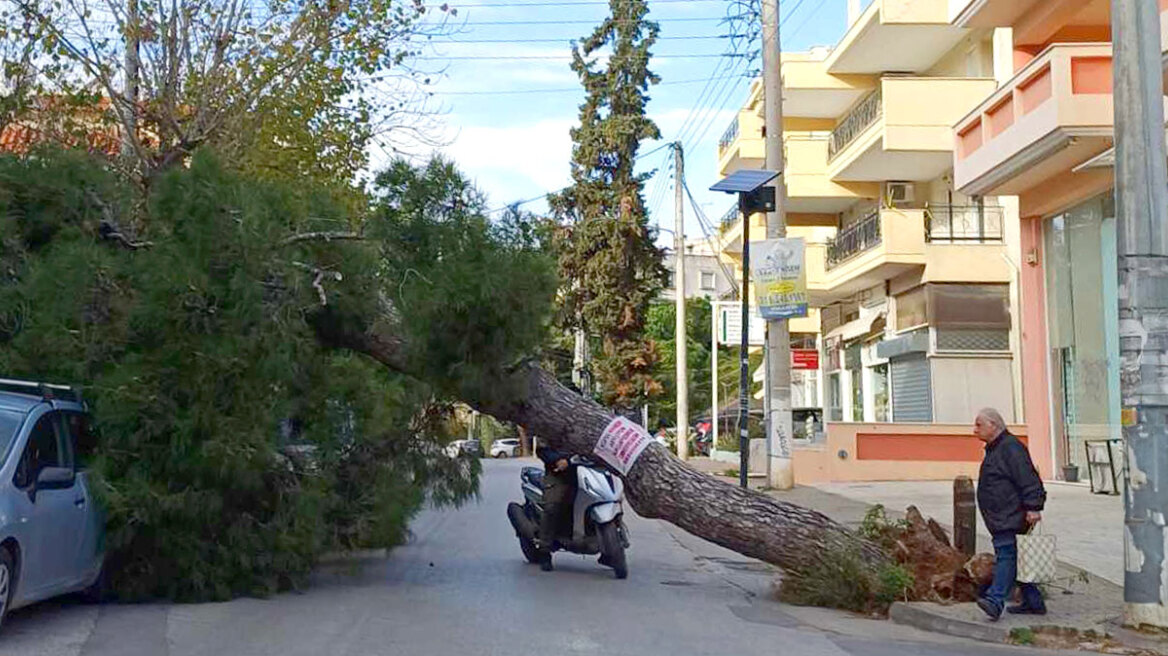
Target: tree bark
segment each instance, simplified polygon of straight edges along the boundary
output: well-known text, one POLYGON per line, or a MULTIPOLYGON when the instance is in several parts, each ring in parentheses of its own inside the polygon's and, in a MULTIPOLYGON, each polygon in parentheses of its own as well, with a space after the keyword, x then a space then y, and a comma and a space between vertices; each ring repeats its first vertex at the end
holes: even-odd
MULTIPOLYGON (((788 569, 814 563, 829 546, 858 549, 863 558, 872 564, 887 560, 880 549, 819 512, 776 499, 760 492, 742 489, 691 468, 654 441, 644 450, 625 478, 627 498, 639 516, 664 519, 693 534, 741 554, 788 569)), ((603 431, 615 415, 598 404, 561 385, 552 375, 531 363, 513 369, 495 389, 506 391, 495 398, 464 401, 497 418, 520 425, 553 447, 579 454, 590 454, 603 431)), ((386 329, 363 332, 337 331, 335 323, 324 341, 366 354, 389 368, 409 374, 403 341, 386 329)))

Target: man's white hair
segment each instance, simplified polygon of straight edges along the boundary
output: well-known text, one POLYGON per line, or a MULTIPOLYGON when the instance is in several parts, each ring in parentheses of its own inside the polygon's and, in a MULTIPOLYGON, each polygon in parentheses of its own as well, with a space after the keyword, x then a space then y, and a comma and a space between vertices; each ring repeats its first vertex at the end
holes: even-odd
POLYGON ((997 428, 999 432, 1007 430, 1006 423, 999 411, 993 408, 987 407, 979 411, 978 416, 997 428))

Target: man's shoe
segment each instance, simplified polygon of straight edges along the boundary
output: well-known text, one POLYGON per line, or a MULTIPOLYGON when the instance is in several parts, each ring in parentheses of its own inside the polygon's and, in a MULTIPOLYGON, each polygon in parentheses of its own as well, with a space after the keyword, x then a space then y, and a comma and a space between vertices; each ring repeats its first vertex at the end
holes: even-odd
POLYGON ((553 571, 554 567, 550 555, 540 561, 540 569, 545 572, 553 571))
POLYGON ((1009 606, 1006 610, 1009 614, 1026 615, 1046 615, 1047 613, 1045 606, 1041 607, 1033 607, 1019 604, 1021 605, 1017 605, 1009 606))
POLYGON ((986 614, 990 621, 998 621, 1002 614, 1002 607, 993 601, 983 597, 977 599, 976 603, 979 608, 986 614))

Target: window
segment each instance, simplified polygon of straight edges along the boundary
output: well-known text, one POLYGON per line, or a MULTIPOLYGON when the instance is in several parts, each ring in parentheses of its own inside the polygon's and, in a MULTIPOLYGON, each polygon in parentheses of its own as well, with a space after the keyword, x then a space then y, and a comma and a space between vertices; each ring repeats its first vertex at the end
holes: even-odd
POLYGON ((993 285, 932 284, 927 287, 930 322, 936 329, 938 351, 1009 351, 1010 312, 1007 285, 993 285))
POLYGON ((97 446, 97 435, 92 426, 89 417, 83 413, 71 412, 64 412, 62 416, 66 432, 66 443, 73 446, 76 459, 80 468, 84 467, 92 456, 97 446))
POLYGON ((896 331, 902 331, 926 324, 928 320, 926 309, 926 298, 925 287, 921 286, 904 294, 897 296, 895 305, 896 315, 896 331))
POLYGON ((889 370, 888 363, 877 365, 872 368, 873 388, 873 397, 875 414, 874 418, 876 422, 886 422, 890 421, 889 370))
POLYGON ((52 413, 42 416, 36 423, 29 437, 25 450, 17 467, 14 483, 17 487, 26 488, 35 481, 41 470, 47 467, 73 467, 72 448, 68 443, 67 436, 60 413, 52 413))
POLYGON ((704 271, 700 275, 700 289, 708 291, 712 291, 716 290, 716 278, 715 273, 704 271))
POLYGON ((843 419, 840 372, 829 374, 827 390, 828 421, 842 421, 843 419))

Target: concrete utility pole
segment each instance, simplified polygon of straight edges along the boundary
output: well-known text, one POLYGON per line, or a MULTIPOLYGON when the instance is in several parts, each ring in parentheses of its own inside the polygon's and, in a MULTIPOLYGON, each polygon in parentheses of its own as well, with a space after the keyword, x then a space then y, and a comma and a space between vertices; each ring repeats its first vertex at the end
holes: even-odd
POLYGON ((1119 327, 1121 363, 1122 422, 1126 448, 1125 505, 1125 619, 1128 624, 1168 628, 1168 576, 1165 572, 1166 516, 1168 509, 1168 437, 1168 303, 1168 168, 1165 142, 1158 4, 1147 0, 1112 0, 1112 21, 1117 192, 1116 197, 1119 271, 1119 327))
POLYGON ((683 460, 688 459, 688 387, 686 300, 685 294, 686 282, 683 194, 684 168, 683 148, 681 142, 675 142, 673 147, 675 166, 675 270, 674 274, 676 303, 675 344, 676 378, 677 393, 676 398, 677 456, 683 460))
MULTIPOLYGON (((789 325, 786 319, 767 321, 765 360, 767 378, 767 474, 770 487, 778 489, 791 489, 794 485, 791 397, 791 363, 789 325)), ((762 0, 763 70, 765 113, 765 169, 780 172, 775 181, 775 210, 767 216, 767 239, 773 239, 786 237, 786 227, 784 210, 786 197, 784 170, 781 61, 778 0, 762 0)))

